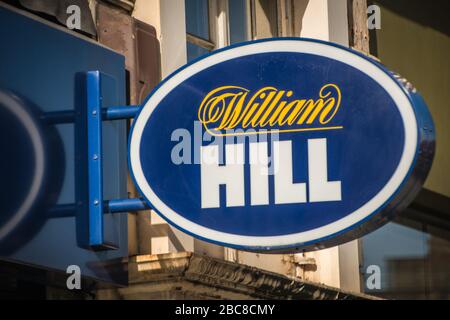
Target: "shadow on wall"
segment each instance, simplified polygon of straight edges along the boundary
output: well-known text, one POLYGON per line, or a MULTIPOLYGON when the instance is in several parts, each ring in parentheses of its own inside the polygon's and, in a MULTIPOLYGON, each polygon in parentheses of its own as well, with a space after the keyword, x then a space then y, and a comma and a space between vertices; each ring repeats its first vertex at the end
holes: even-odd
POLYGON ((295 19, 294 20, 294 35, 296 36, 300 36, 302 28, 303 17, 304 17, 307 8, 310 0, 297 0, 293 2, 293 11, 295 19))

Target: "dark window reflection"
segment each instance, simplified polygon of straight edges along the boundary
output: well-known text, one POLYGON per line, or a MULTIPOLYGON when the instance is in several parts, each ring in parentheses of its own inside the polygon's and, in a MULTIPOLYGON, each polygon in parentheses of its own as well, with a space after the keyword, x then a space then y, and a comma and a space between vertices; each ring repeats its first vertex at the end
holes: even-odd
POLYGON ((186 22, 186 31, 191 34, 195 36, 200 37, 207 40, 210 38, 209 33, 208 5, 208 0, 185 0, 186 22))
POLYGON ((188 62, 200 56, 209 52, 207 49, 201 47, 196 45, 189 42, 187 42, 187 60, 188 62))
POLYGON ((364 279, 365 292, 386 298, 401 299, 450 299, 450 244, 448 231, 439 230, 424 223, 412 222, 408 226, 391 223, 363 238, 364 273, 370 265, 380 266, 381 274, 381 288, 377 289, 369 288, 367 280, 370 275, 365 274, 364 279))
POLYGON ((247 16, 248 16, 247 9, 247 1, 239 0, 229 0, 229 17, 230 39, 230 44, 246 41, 248 40, 247 16))

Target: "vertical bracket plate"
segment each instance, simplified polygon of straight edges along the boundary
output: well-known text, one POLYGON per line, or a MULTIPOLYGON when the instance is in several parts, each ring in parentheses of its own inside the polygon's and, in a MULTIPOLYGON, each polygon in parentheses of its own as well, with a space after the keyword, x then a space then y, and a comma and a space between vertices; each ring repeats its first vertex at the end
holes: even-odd
POLYGON ((88 228, 89 236, 89 246, 97 250, 110 249, 116 248, 116 245, 105 243, 104 239, 103 196, 102 139, 102 108, 101 83, 101 76, 99 71, 91 71, 87 73, 87 111, 86 115, 87 119, 87 132, 88 182, 88 200, 87 198, 89 217, 89 224, 88 228))
MULTIPOLYGON (((102 106, 104 103, 102 95, 102 84, 103 78, 107 76, 98 71, 90 71, 81 75, 81 83, 84 103, 80 103, 78 111, 75 118, 78 160, 78 172, 79 180, 77 183, 78 192, 77 199, 77 237, 78 243, 81 247, 95 251, 117 249, 119 244, 114 243, 114 236, 108 241, 105 240, 104 196, 103 183, 103 168, 102 127, 103 117, 102 106)), ((108 228, 112 227, 108 224, 108 228)))
MULTIPOLYGON (((117 249, 119 245, 118 240, 120 231, 117 226, 119 217, 114 213, 125 212, 132 210, 141 210, 147 207, 141 199, 104 199, 116 191, 104 185, 104 179, 103 170, 110 170, 116 168, 108 162, 105 163, 104 155, 109 154, 107 161, 114 160, 117 150, 107 145, 102 146, 103 134, 108 135, 114 125, 105 121, 121 120, 133 118, 139 110, 139 106, 115 106, 116 101, 115 92, 115 80, 109 76, 98 71, 90 71, 77 74, 77 89, 78 103, 74 113, 47 114, 46 118, 53 122, 60 122, 64 123, 74 121, 75 125, 76 153, 75 169, 76 173, 76 204, 68 208, 75 207, 77 224, 77 242, 80 247, 95 251, 117 249)), ((120 178, 122 183, 126 180, 126 175, 120 178)))

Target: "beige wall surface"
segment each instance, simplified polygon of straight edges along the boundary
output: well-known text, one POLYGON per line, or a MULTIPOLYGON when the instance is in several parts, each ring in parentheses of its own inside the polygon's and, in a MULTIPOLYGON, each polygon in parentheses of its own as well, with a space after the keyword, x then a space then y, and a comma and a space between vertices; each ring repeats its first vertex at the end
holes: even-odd
MULTIPOLYGON (((418 1, 410 2, 399 0, 396 7, 386 1, 374 1, 381 9, 381 29, 376 32, 376 52, 374 52, 389 69, 397 72, 411 82, 423 96, 431 111, 435 124, 437 136, 437 148, 433 165, 425 185, 426 188, 450 197, 450 172, 448 168, 450 164, 450 51, 449 22, 444 20, 439 21, 445 8, 438 6, 443 1, 420 1, 422 14, 417 16, 416 6, 411 6, 418 1), (400 2, 404 3, 404 6, 400 6, 400 2)), ((450 13, 447 9, 446 14, 450 13)))

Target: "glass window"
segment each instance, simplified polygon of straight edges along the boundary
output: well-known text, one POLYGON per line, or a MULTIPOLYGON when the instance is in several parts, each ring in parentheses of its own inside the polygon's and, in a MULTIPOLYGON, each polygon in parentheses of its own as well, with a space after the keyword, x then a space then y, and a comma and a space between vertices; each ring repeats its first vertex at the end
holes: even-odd
POLYGON ((187 56, 188 62, 215 49, 224 45, 236 43, 248 40, 250 36, 248 28, 250 19, 249 0, 229 0, 225 1, 205 0, 185 0, 187 43, 187 56), (228 21, 218 20, 219 16, 224 17, 228 17, 228 21), (219 38, 221 41, 219 44, 216 42, 219 38))
POLYGON ((186 32, 198 37, 208 40, 210 39, 209 28, 209 19, 208 0, 185 0, 186 20, 186 32))
POLYGON ((187 42, 187 60, 190 61, 200 56, 209 52, 208 50, 202 47, 189 42, 187 42))
POLYGON ((209 0, 185 0, 187 42, 187 58, 188 62, 212 50, 216 46, 211 41, 209 18, 209 0))
POLYGON ((249 39, 247 23, 248 12, 247 4, 247 0, 229 0, 229 18, 230 40, 230 44, 246 41, 249 39))

